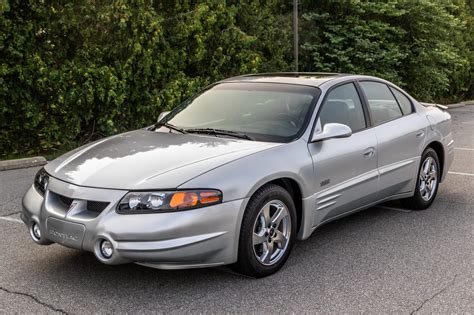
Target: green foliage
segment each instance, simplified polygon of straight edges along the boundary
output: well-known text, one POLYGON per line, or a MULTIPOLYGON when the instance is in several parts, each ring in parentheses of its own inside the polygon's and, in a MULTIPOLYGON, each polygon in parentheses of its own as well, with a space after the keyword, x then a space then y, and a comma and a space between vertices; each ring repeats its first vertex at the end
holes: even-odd
MULTIPOLYGON (((291 1, 279 0, 204 0, 200 1, 134 0, 97 1, 0 0, 0 157, 61 151, 101 137, 153 123, 161 111, 169 110, 198 90, 217 80, 234 75, 256 72, 291 71, 293 61, 292 50, 291 1)), ((472 0, 389 0, 302 0, 300 68, 307 71, 323 71, 373 74, 394 81, 422 100, 456 100, 462 98, 474 98, 474 25, 472 0)))
POLYGON ((75 3, 65 3, 61 1, 0 0, 0 45, 1 49, 0 68, 0 155, 41 152, 67 148, 104 136, 153 123, 161 111, 170 109, 199 89, 215 81, 229 76, 266 70, 286 69, 291 42, 285 43, 277 24, 281 17, 273 7, 279 5, 278 1, 262 2, 260 11, 258 2, 236 1, 229 3, 217 0, 199 1, 104 1, 88 0, 75 3))
POLYGON ((459 13, 460 20, 465 21, 465 31, 459 34, 456 34, 456 39, 457 45, 462 52, 462 54, 468 61, 468 68, 465 70, 459 68, 454 77, 455 79, 451 85, 449 95, 453 95, 458 96, 459 99, 470 100, 474 99, 474 0, 466 0, 465 10, 461 10, 459 13))
POLYGON ((420 99, 427 101, 446 99, 449 92, 453 92, 453 86, 457 87, 456 95, 459 96, 468 89, 465 79, 465 75, 472 72, 472 63, 469 65, 468 54, 463 45, 463 37, 466 31, 464 3, 457 1, 437 1, 401 0, 393 1, 330 0, 308 1, 304 2, 304 29, 312 30, 303 34, 303 51, 305 69, 310 70, 369 74, 379 76, 399 84, 420 99))

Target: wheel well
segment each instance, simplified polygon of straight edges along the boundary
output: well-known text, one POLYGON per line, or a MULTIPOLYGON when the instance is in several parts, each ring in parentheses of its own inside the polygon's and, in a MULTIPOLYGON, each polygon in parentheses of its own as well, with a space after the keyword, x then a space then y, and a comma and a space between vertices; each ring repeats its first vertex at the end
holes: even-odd
POLYGON ((444 168, 444 161, 445 159, 443 146, 440 142, 434 141, 435 142, 431 142, 427 147, 427 148, 431 148, 435 151, 438 156, 438 158, 440 165, 440 177, 442 177, 444 168))
POLYGON ((297 216, 297 231, 299 232, 301 226, 302 220, 302 195, 301 190, 297 182, 290 178, 281 178, 270 181, 266 184, 275 184, 280 186, 289 192, 294 202, 297 216))

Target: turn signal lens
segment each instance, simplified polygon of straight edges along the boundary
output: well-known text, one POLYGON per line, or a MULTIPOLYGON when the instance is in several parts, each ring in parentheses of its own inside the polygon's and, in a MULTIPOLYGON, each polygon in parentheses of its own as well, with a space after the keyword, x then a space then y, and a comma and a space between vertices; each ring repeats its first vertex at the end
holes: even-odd
POLYGON ((203 204, 211 204, 216 203, 221 201, 221 196, 220 192, 216 191, 202 191, 204 192, 200 192, 199 197, 200 195, 200 203, 203 204))

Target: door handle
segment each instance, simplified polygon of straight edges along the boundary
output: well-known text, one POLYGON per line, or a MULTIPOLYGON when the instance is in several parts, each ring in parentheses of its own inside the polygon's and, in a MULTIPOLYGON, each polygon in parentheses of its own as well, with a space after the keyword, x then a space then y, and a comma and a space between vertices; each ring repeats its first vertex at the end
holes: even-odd
POLYGON ((417 139, 418 138, 420 138, 424 136, 425 134, 426 133, 422 130, 420 131, 416 134, 417 139))
POLYGON ((363 154, 363 156, 369 158, 367 157, 371 157, 375 155, 375 149, 371 147, 371 148, 366 149, 363 154))

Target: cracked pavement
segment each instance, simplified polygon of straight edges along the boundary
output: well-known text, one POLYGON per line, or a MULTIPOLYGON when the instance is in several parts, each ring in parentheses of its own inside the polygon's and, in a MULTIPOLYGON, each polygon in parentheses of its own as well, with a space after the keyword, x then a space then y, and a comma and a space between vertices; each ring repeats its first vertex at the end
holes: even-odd
MULTIPOLYGON (((57 245, 39 246, 32 243, 24 225, 14 220, 19 218, 22 195, 31 184, 37 168, 0 172, 0 313, 132 313, 156 312, 177 313, 230 312, 245 313, 290 312, 331 313, 392 313, 415 314, 442 313, 474 313, 474 176, 450 174, 440 188, 437 199, 430 209, 421 212, 396 210, 385 207, 375 207, 321 227, 306 241, 297 243, 285 267, 274 276, 257 280, 241 276, 223 268, 171 271, 156 270, 136 265, 107 266, 98 262, 92 254, 62 247, 57 245)), ((456 148, 474 148, 474 106, 450 110, 453 116, 456 148)), ((450 171, 474 174, 474 150, 456 150, 456 157, 450 171)))
MULTIPOLYGON (((54 312, 54 313, 67 314, 64 310, 56 308, 48 304, 41 301, 36 297, 33 295, 27 293, 8 290, 4 288, 0 287, 0 291, 1 291, 10 295, 14 295, 31 298, 30 299, 36 304, 32 309, 33 312, 38 312, 39 314, 38 306, 43 306, 48 312, 48 310, 54 312)), ((14 312, 16 310, 12 309, 13 313, 14 312)), ((3 312, 6 309, 2 309, 3 312)), ((8 313, 10 312, 5 312, 8 313)))
POLYGON ((450 287, 454 284, 457 276, 457 273, 454 277, 454 279, 445 286, 439 290, 429 298, 423 301, 420 306, 410 313, 410 314, 414 314, 420 311, 425 305, 426 304, 435 298, 439 295, 446 291, 450 287))

